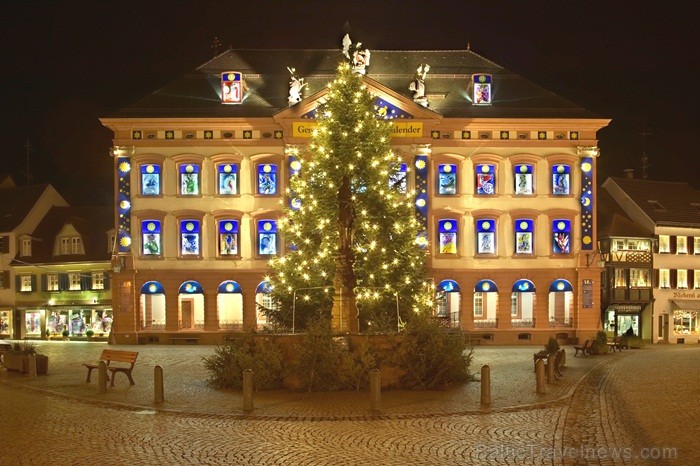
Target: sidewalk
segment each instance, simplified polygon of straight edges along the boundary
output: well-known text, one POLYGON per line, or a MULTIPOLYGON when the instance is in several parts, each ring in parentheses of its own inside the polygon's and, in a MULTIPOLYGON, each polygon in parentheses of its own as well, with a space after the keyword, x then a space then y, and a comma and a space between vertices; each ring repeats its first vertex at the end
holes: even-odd
POLYGON ((214 389, 207 382, 208 374, 201 358, 213 355, 214 347, 194 345, 170 346, 161 345, 113 346, 109 348, 139 351, 139 356, 132 374, 137 385, 130 386, 125 374, 116 374, 115 387, 107 387, 107 394, 98 394, 97 374, 93 371, 92 383, 85 383, 87 371, 81 363, 96 360, 107 344, 99 342, 42 341, 38 343, 39 351, 49 356, 49 373, 36 379, 0 368, 0 383, 12 386, 43 390, 55 395, 78 398, 82 401, 134 409, 155 410, 212 416, 282 419, 316 419, 407 418, 511 410, 554 403, 568 398, 590 370, 599 365, 626 357, 627 351, 591 357, 573 357, 573 347, 566 347, 566 366, 563 379, 547 386, 548 394, 537 395, 532 355, 540 346, 516 347, 475 347, 472 369, 476 380, 460 387, 448 390, 418 392, 390 390, 383 391, 381 400, 382 414, 376 415, 370 411, 369 392, 350 392, 312 393, 291 391, 255 392, 253 413, 244 414, 242 392, 214 389), (491 369, 491 405, 486 407, 480 404, 480 370, 486 363, 491 369), (154 404, 154 368, 157 364, 163 368, 165 402, 154 404))

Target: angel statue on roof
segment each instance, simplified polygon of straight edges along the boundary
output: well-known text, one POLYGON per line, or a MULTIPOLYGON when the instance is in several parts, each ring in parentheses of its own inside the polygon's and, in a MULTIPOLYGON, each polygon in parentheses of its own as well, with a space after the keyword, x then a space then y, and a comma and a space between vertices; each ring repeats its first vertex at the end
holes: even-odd
POLYGON ((287 67, 287 68, 291 75, 291 78, 289 84, 289 91, 288 102, 290 106, 291 106, 299 102, 303 99, 302 94, 303 88, 308 84, 304 82, 304 79, 297 76, 295 68, 291 68, 287 67))
POLYGON ((428 107, 428 100, 425 93, 425 78, 430 68, 428 64, 420 64, 417 69, 417 73, 415 78, 409 86, 409 90, 413 92, 413 100, 417 103, 421 104, 425 107, 428 107))
POLYGON ((342 53, 351 63, 353 71, 362 75, 366 74, 366 67, 369 66, 370 58, 371 54, 369 50, 370 49, 362 48, 362 42, 357 42, 353 48, 351 37, 346 33, 343 38, 342 43, 342 53), (351 49, 353 50, 351 55, 351 49))

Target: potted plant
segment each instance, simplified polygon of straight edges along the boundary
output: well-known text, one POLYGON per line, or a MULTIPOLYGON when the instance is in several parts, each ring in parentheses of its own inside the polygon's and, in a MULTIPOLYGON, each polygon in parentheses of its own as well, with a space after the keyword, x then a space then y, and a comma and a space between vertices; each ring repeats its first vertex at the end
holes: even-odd
POLYGON ((596 355, 597 354, 605 354, 608 352, 607 337, 605 331, 598 331, 592 345, 592 354, 596 355))
POLYGON ((87 337, 88 341, 92 341, 94 333, 95 332, 91 329, 87 329, 85 333, 86 337, 87 337))
POLYGON ((533 356, 535 364, 539 359, 546 360, 549 355, 554 354, 560 349, 558 341, 553 337, 549 337, 547 344, 544 345, 544 349, 534 354, 533 356))
POLYGON ((45 339, 48 340, 49 340, 50 334, 50 330, 47 328, 45 331, 45 339))
POLYGON ((25 374, 29 374, 29 360, 33 355, 36 359, 36 366, 37 374, 46 374, 48 371, 48 356, 38 353, 37 348, 35 343, 29 341, 15 342, 9 352, 4 355, 4 364, 9 371, 17 371, 25 374))
POLYGON ((66 328, 64 331, 63 329, 62 335, 64 340, 68 340, 70 333, 66 328))

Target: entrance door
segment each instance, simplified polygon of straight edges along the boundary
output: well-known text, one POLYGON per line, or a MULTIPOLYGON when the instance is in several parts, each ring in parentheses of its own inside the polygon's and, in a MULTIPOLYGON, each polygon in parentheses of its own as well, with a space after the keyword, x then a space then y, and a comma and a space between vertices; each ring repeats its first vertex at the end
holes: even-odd
POLYGON ((636 336, 641 336, 640 331, 639 324, 640 318, 639 314, 617 314, 617 335, 624 335, 631 329, 632 333, 636 336))
POLYGON ((193 300, 181 300, 181 328, 186 329, 191 329, 193 326, 193 300))

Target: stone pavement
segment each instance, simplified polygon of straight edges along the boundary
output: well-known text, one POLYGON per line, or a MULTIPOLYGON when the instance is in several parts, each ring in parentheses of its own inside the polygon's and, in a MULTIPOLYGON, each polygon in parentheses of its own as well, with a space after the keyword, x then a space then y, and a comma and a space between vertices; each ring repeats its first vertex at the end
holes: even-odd
POLYGON ((697 448, 700 345, 659 346, 588 358, 568 356, 564 379, 549 387, 549 394, 536 396, 532 360, 533 347, 476 347, 475 369, 486 363, 492 367, 492 405, 487 409, 479 404, 479 382, 445 392, 382 392, 382 415, 370 414, 368 393, 309 394, 284 391, 256 394, 253 415, 243 415, 241 394, 214 390, 207 385, 201 358, 214 352, 211 346, 150 346, 128 347, 141 352, 134 374, 137 385, 131 387, 122 373, 106 395, 97 394, 97 385, 84 383, 86 370, 79 363, 97 356, 105 344, 70 342, 42 342, 41 351, 50 355, 49 375, 37 380, 0 370, 0 465, 32 464, 246 464, 421 465, 514 464, 589 465, 700 464, 697 448), (165 403, 158 407, 153 403, 153 365, 162 365, 165 376, 165 403))

